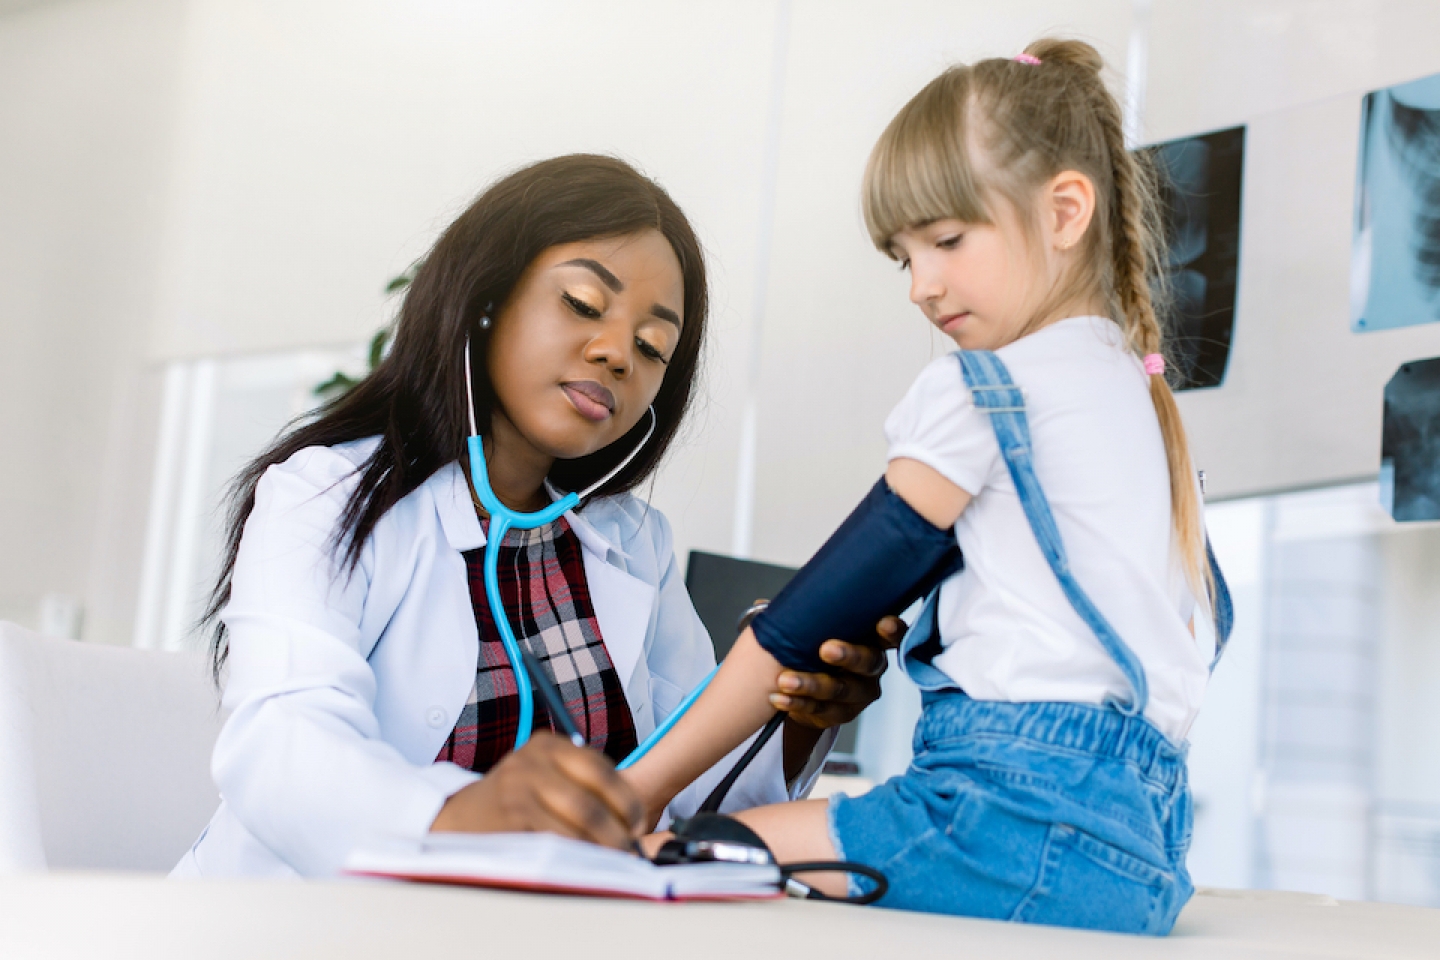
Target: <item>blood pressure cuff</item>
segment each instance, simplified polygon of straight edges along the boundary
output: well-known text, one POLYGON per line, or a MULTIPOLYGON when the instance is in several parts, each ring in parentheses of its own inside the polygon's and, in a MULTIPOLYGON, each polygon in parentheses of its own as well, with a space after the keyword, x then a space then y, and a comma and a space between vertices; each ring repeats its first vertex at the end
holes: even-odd
POLYGON ((936 528, 893 491, 882 477, 845 521, 751 624, 759 644, 785 667, 812 673, 828 669, 817 653, 824 641, 833 638, 859 644, 874 644, 877 621, 887 615, 897 615, 964 565, 953 530, 936 528))

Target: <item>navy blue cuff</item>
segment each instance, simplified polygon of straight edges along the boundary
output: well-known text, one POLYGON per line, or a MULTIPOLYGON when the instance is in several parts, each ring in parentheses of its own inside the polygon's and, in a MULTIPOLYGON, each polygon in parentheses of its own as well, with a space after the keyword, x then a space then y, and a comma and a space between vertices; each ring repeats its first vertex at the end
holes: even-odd
POLYGON ((886 615, 899 614, 964 565, 953 530, 936 528, 889 488, 883 477, 821 548, 751 624, 760 645, 787 668, 816 673, 828 669, 817 653, 824 641, 833 638, 859 644, 876 643, 875 625, 886 615))

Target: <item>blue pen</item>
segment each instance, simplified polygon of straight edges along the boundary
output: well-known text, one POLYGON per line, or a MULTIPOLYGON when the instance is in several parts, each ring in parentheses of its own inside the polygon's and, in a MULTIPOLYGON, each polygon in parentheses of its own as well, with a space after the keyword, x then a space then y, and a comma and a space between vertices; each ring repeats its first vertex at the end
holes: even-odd
POLYGON ((558 690, 531 650, 523 644, 520 649, 527 671, 538 689, 554 721, 575 746, 582 747, 587 745, 586 739, 579 731, 572 717, 569 713, 558 690))

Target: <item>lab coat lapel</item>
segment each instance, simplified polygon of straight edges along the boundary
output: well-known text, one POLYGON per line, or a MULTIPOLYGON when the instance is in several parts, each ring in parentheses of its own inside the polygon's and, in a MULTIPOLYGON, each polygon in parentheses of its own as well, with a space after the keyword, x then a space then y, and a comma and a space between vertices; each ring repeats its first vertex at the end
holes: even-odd
POLYGON ((587 581, 602 639, 623 688, 628 689, 644 650, 644 646, 657 596, 656 587, 633 576, 611 561, 624 561, 628 556, 586 518, 573 510, 564 515, 581 543, 587 581))
MULTIPOLYGON (((623 562, 628 556, 584 517, 571 510, 565 517, 581 542, 586 576, 602 639, 623 688, 628 689, 642 655, 657 594, 656 588, 610 563, 611 557, 623 562)), ((458 463, 450 463, 428 481, 436 486, 436 499, 442 526, 452 547, 462 552, 482 547, 486 540, 470 496, 469 481, 458 463)))
POLYGON ((622 687, 627 689, 642 654, 656 596, 655 588, 607 562, 587 547, 583 556, 589 590, 605 648, 617 673, 622 687))
POLYGON ((463 552, 484 546, 486 539, 471 497, 469 481, 458 463, 453 462, 438 470, 425 484, 433 486, 435 503, 442 528, 450 545, 457 551, 463 552))

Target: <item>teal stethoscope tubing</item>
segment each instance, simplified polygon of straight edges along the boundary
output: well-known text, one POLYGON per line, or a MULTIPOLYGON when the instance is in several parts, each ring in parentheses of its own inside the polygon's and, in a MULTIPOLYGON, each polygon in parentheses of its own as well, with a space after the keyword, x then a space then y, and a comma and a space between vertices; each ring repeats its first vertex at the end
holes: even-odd
POLYGON ((498 547, 511 528, 532 529, 552 522, 579 504, 579 497, 572 491, 543 510, 531 513, 520 513, 504 506, 490 488, 480 436, 473 434, 468 440, 473 484, 482 504, 490 515, 490 523, 486 538, 483 562, 483 579, 491 613, 516 680, 519 703, 519 725, 515 745, 516 750, 528 741, 533 723, 533 692, 521 651, 503 607, 498 584, 498 547))
MULTIPOLYGON (((522 652, 504 609, 498 583, 498 550, 507 532, 512 529, 533 529, 553 522, 579 505, 583 499, 610 480, 631 462, 652 436, 656 425, 655 411, 650 407, 650 425, 645 435, 629 455, 603 477, 580 493, 569 492, 540 511, 523 513, 511 509, 500 500, 491 487, 481 438, 476 424, 469 342, 467 337, 464 354, 465 379, 471 432, 468 441, 472 485, 481 504, 490 515, 482 566, 484 586, 491 613, 515 677, 519 704, 518 729, 514 748, 518 749, 528 741, 533 723, 534 701, 531 681, 522 652)), ((718 666, 676 708, 616 769, 625 769, 638 761, 664 736, 693 704, 714 676, 718 666)))

